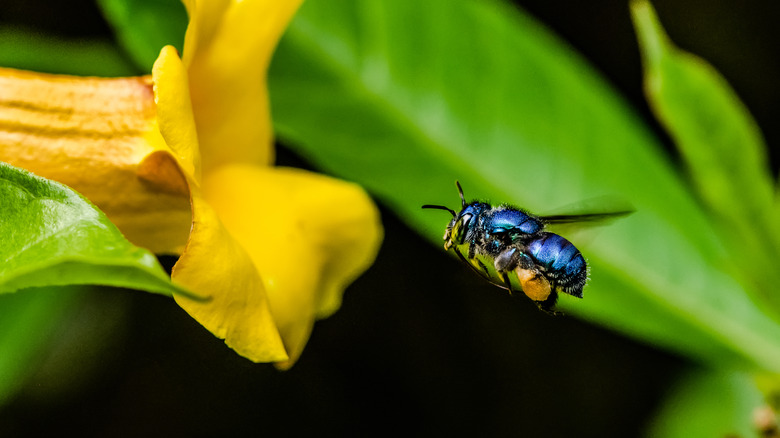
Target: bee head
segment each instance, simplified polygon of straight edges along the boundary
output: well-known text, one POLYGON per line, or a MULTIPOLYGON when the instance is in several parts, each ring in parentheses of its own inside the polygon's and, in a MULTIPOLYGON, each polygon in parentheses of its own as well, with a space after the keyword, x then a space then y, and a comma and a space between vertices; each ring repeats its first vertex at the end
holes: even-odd
POLYGON ((473 202, 473 203, 466 205, 450 223, 451 232, 450 235, 450 239, 453 244, 460 245, 466 241, 469 234, 478 225, 478 219, 486 209, 490 208, 489 204, 478 202, 473 202))
POLYGON ((461 210, 458 214, 453 210, 445 206, 437 205, 423 205, 422 208, 426 209, 438 209, 447 211, 453 216, 447 227, 444 234, 444 247, 447 251, 454 245, 459 245, 464 243, 470 230, 476 225, 477 221, 476 219, 488 204, 476 202, 469 204, 466 203, 462 188, 457 180, 456 183, 461 201, 461 210))

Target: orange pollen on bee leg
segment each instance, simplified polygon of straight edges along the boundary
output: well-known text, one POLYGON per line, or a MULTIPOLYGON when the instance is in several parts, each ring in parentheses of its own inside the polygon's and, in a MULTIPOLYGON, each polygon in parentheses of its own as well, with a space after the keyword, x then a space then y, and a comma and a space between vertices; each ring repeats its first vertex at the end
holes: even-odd
POLYGON ((543 276, 534 271, 525 269, 518 268, 514 270, 522 287, 524 293, 531 299, 535 301, 543 301, 547 299, 551 292, 551 286, 548 280, 543 276))

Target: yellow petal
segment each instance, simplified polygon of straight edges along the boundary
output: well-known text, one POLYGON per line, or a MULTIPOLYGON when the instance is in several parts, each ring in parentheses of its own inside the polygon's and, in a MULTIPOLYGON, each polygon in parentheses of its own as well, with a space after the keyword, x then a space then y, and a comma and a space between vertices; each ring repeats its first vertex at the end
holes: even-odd
POLYGON ((382 229, 377 209, 365 192, 357 185, 297 169, 233 165, 219 169, 204 178, 204 195, 217 212, 229 231, 246 249, 257 267, 265 283, 273 314, 291 360, 280 367, 290 366, 301 353, 310 333, 315 318, 329 315, 339 307, 344 288, 372 264, 382 239, 382 229))
POLYGON ((145 157, 166 147, 157 127, 155 106, 151 80, 147 77, 111 79, 51 75, 0 68, 0 160, 31 171, 41 176, 64 183, 84 195, 106 213, 130 241, 158 253, 177 252, 186 242, 191 220, 188 192, 183 190, 182 177, 174 162, 158 160, 145 166, 146 171, 156 175, 156 179, 138 178, 139 165, 145 157))
POLYGON ((200 178, 200 156, 198 145, 197 135, 189 92, 187 73, 174 46, 165 46, 153 66, 153 79, 159 129, 167 145, 181 164, 183 169, 190 175, 194 176, 197 182, 200 178))
POLYGON ((198 52, 201 46, 207 47, 221 26, 221 18, 232 2, 232 0, 182 0, 188 13, 189 19, 189 24, 185 35, 184 46, 186 47, 184 55, 184 59, 185 65, 190 66, 192 55, 198 52))
POLYGON ((253 263, 241 246, 234 241, 212 210, 201 197, 198 186, 199 172, 199 156, 197 136, 189 96, 187 73, 174 48, 169 46, 163 49, 154 66, 153 73, 160 131, 171 153, 148 155, 146 162, 158 162, 174 156, 186 175, 191 195, 193 224, 188 243, 173 271, 172 280, 199 294, 211 297, 208 301, 194 301, 182 296, 175 297, 180 306, 216 336, 225 340, 226 344, 243 356, 257 362, 272 362, 286 359, 287 355, 271 315, 263 284, 253 263))
POLYGON ((188 68, 192 100, 205 173, 226 163, 240 162, 263 165, 273 162, 272 131, 266 82, 266 74, 272 53, 282 33, 302 0, 289 0, 199 1, 184 1, 190 15, 190 25, 187 31, 183 57, 188 68))
POLYGON ((211 296, 209 301, 194 301, 180 295, 174 296, 178 304, 200 323, 216 336, 225 340, 227 345, 241 355, 255 362, 271 362, 287 360, 287 356, 269 308, 263 284, 252 261, 244 250, 226 230, 210 206, 200 197, 196 186, 191 182, 192 193, 193 227, 187 247, 175 266, 172 275, 174 281, 199 295, 211 296))

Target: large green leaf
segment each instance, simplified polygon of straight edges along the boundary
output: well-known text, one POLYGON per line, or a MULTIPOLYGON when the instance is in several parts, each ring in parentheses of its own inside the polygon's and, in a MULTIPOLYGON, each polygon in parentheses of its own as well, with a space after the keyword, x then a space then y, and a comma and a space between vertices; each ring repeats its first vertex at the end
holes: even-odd
POLYGON ((42 288, 19 294, 5 294, 0 297, 0 366, 0 406, 8 402, 27 381, 28 377, 37 369, 37 365, 42 359, 62 321, 67 314, 74 311, 84 300, 84 292, 75 286, 42 288))
POLYGON ((764 404, 762 395, 750 377, 740 373, 708 370, 693 370, 681 378, 667 398, 667 402, 649 425, 647 437, 680 438, 703 438, 737 436, 742 437, 758 436, 752 423, 753 411, 764 404))
POLYGON ((24 288, 63 285, 92 284, 131 288, 170 295, 174 293, 190 294, 173 284, 151 252, 131 245, 113 224, 87 200, 63 185, 37 176, 0 162, 0 205, 3 209, 0 224, 0 294, 24 288))
POLYGON ((101 76, 111 77, 118 76, 128 76, 138 72, 137 68, 124 58, 117 46, 106 40, 96 39, 76 39, 59 37, 17 27, 0 27, 0 66, 44 72, 62 74, 101 76))
POLYGON ((648 97, 657 115, 673 138, 688 166, 695 186, 708 206, 718 214, 728 218, 732 225, 741 225, 747 212, 763 229, 772 229, 778 226, 769 213, 773 202, 773 184, 768 164, 766 147, 757 125, 734 91, 720 74, 705 60, 676 48, 664 32, 650 3, 643 0, 635 0, 632 4, 632 16, 636 26, 645 68, 645 85, 648 97))
POLYGON ((119 42, 123 45, 134 62, 145 72, 150 72, 153 64, 164 45, 174 45, 181 53, 187 22, 186 11, 181 1, 159 0, 97 0, 106 18, 113 26, 119 42))
POLYGON ((661 152, 659 145, 632 112, 582 59, 521 12, 490 1, 394 0, 363 2, 352 0, 307 0, 280 44, 270 73, 273 115, 281 136, 317 165, 365 185, 436 244, 448 219, 446 213, 419 210, 424 203, 459 205, 452 181, 460 179, 467 195, 514 203, 540 213, 584 199, 605 195, 623 197, 635 205, 637 213, 602 230, 589 241, 575 241, 592 264, 592 280, 582 302, 563 302, 570 312, 693 356, 728 363, 739 357, 765 369, 780 370, 780 327, 749 300, 743 286, 725 269, 731 258, 707 217, 661 152))
POLYGON ((701 200, 713 214, 714 223, 728 244, 735 263, 744 273, 746 281, 758 284, 755 290, 760 298, 780 312, 780 298, 776 285, 780 283, 780 272, 776 268, 776 261, 780 256, 780 221, 774 210, 774 189, 767 158, 766 148, 756 123, 724 78, 706 61, 676 48, 664 33, 650 4, 646 1, 633 1, 632 8, 645 67, 645 86, 649 101, 659 119, 668 129, 688 167, 691 180, 701 200))

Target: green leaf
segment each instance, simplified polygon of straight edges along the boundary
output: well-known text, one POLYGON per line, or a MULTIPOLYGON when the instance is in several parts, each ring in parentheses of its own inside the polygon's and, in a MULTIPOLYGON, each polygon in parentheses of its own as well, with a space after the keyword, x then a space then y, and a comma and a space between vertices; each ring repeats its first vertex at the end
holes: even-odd
POLYGON ((33 290, 20 294, 5 294, 0 297, 0 349, 3 353, 0 357, 0 406, 6 404, 26 382, 28 377, 37 370, 36 364, 43 359, 46 350, 60 326, 61 320, 69 313, 75 310, 83 302, 84 293, 75 286, 70 287, 52 287, 33 290))
POLYGON ((186 11, 181 1, 171 0, 98 0, 98 4, 101 8, 106 18, 113 27, 119 42, 126 50, 138 67, 145 72, 150 72, 154 63, 164 45, 173 45, 182 53, 185 32, 188 22, 186 11))
MULTIPOLYGON (((62 307, 46 321, 37 320, 34 327, 28 322, 13 318, 9 318, 19 324, 10 330, 19 338, 18 344, 27 345, 29 349, 38 348, 36 352, 26 352, 13 357, 29 360, 18 383, 25 383, 17 395, 27 403, 55 403, 72 399, 100 379, 102 372, 116 363, 112 361, 117 348, 124 349, 128 325, 128 313, 132 307, 130 293, 106 293, 105 288, 98 286, 70 286, 45 288, 0 296, 0 307, 5 307, 7 302, 13 303, 12 307, 19 308, 20 301, 28 299, 25 309, 28 313, 33 308, 41 314, 56 305, 62 307)), ((6 317, 5 312, 0 318, 6 317)))
POLYGON ((86 75, 110 77, 128 76, 138 72, 134 66, 122 56, 121 51, 109 41, 94 39, 67 39, 13 27, 0 27, 0 66, 59 74, 86 75))
POLYGON ((749 376, 732 372, 720 372, 709 370, 698 370, 688 374, 681 379, 666 400, 664 407, 655 417, 650 425, 647 437, 668 438, 705 438, 734 436, 745 437, 758 436, 752 423, 753 411, 764 404, 763 397, 749 376))
POLYGON ((539 214, 602 195, 624 198, 636 207, 637 213, 596 232, 590 239, 573 240, 590 261, 592 280, 582 301, 563 296, 562 304, 569 312, 694 357, 721 363, 745 362, 754 367, 780 371, 780 327, 750 300, 744 286, 725 267, 734 261, 707 216, 662 152, 659 143, 618 96, 583 60, 524 13, 493 1, 395 0, 364 2, 353 0, 307 0, 278 47, 269 76, 274 122, 282 138, 316 165, 364 185, 438 246, 449 216, 444 212, 419 209, 422 204, 460 205, 453 183, 459 178, 468 197, 489 198, 497 202, 512 202, 539 214))
POLYGON ((191 294, 174 284, 159 265, 154 255, 129 243, 115 226, 95 207, 84 198, 63 185, 0 162, 0 204, 3 208, 0 223, 0 293, 12 292, 23 288, 80 284, 95 284, 144 290, 169 295, 174 293, 191 294))
POLYGON ((754 290, 780 313, 780 297, 776 293, 776 286, 780 281, 780 272, 775 267, 780 254, 780 219, 774 211, 774 187, 768 164, 766 147, 758 127, 749 112, 722 76, 706 61, 676 48, 665 34, 652 7, 646 0, 632 2, 632 15, 636 26, 645 68, 645 89, 650 103, 660 121, 664 124, 680 151, 689 171, 691 181, 703 203, 712 211, 716 226, 730 247, 730 251, 740 255, 734 259, 743 271, 747 283, 758 283, 754 290))

